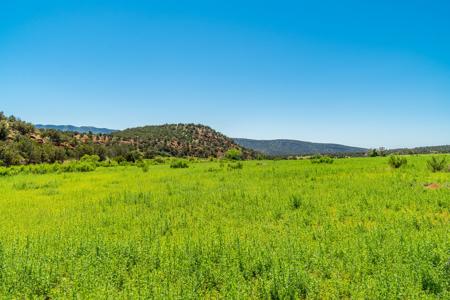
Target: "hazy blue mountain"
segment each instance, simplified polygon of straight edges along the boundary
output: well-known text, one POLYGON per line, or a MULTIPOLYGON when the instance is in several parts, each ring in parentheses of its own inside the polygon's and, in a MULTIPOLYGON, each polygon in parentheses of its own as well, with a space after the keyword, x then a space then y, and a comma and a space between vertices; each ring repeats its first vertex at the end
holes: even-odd
POLYGON ((109 134, 118 130, 116 130, 105 128, 101 128, 86 126, 81 126, 81 127, 70 125, 48 125, 36 124, 35 127, 39 129, 52 129, 62 131, 69 131, 73 132, 86 133, 91 132, 95 134, 109 134))
POLYGON ((234 141, 238 144, 246 148, 261 152, 267 155, 276 156, 302 155, 309 154, 321 154, 344 153, 353 153, 366 152, 368 149, 337 144, 321 143, 316 143, 294 140, 279 139, 275 140, 256 140, 241 138, 234 138, 234 141))

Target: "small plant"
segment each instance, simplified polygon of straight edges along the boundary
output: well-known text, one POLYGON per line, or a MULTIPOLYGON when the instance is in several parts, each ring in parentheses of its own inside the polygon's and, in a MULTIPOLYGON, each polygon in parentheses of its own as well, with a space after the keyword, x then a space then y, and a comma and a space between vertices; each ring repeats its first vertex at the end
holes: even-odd
POLYGON ((149 167, 147 163, 146 162, 142 160, 143 161, 139 161, 135 164, 145 173, 147 173, 149 171, 149 167))
POLYGON ((299 209, 301 205, 301 200, 300 196, 296 195, 292 195, 290 199, 290 204, 291 208, 295 210, 295 209, 299 209))
POLYGON ((232 163, 228 164, 228 169, 231 170, 236 170, 243 169, 243 164, 242 162, 238 162, 236 163, 232 163))
POLYGON ((388 163, 392 168, 396 169, 401 167, 407 164, 407 159, 404 157, 399 156, 395 155, 393 155, 389 157, 388 163))
POLYGON ((153 159, 153 164, 159 165, 160 164, 165 164, 165 160, 166 161, 163 157, 160 156, 158 156, 153 159))
POLYGON ((428 167, 432 172, 436 172, 444 170, 447 164, 447 158, 445 157, 440 157, 432 156, 430 160, 427 161, 427 165, 428 167))
POLYGON ((187 168, 190 166, 184 161, 179 160, 175 160, 170 164, 170 168, 187 168))

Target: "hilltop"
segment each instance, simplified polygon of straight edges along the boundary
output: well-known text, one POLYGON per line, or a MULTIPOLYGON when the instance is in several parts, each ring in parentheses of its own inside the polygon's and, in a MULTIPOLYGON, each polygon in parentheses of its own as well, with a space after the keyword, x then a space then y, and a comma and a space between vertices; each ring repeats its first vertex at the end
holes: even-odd
POLYGON ((195 157, 204 158, 213 157, 220 158, 230 149, 237 149, 241 150, 243 158, 250 158, 256 155, 254 151, 246 149, 238 145, 231 139, 207 126, 195 124, 171 124, 133 128, 108 134, 83 133, 72 131, 63 131, 52 129, 40 129, 30 123, 23 121, 12 116, 8 117, 0 112, 0 165, 12 165, 62 161, 69 159, 78 159, 85 155, 98 155, 101 160, 109 159, 135 161, 144 158, 152 158, 156 156, 195 157))
POLYGON ((273 140, 256 140, 240 138, 234 138, 234 141, 241 146, 272 156, 286 156, 297 155, 318 154, 357 153, 363 154, 367 152, 367 149, 337 144, 323 143, 316 143, 294 140, 281 139, 273 140))
POLYGON ((166 125, 137 127, 115 132, 111 136, 127 141, 131 141, 147 152, 149 156, 155 155, 158 151, 173 156, 218 157, 223 156, 228 149, 234 148, 238 148, 242 150, 245 157, 250 157, 254 154, 253 151, 247 150, 237 144, 231 139, 207 126, 196 124, 164 124, 166 125))

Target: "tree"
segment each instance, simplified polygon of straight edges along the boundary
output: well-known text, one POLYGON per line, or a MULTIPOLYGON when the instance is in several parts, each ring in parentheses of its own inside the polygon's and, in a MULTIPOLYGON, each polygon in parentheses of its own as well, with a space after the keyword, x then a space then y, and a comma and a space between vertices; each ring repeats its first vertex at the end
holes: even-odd
POLYGON ((19 151, 10 145, 4 145, 0 150, 0 159, 6 166, 17 165, 22 163, 24 159, 23 158, 20 154, 19 151))
POLYGON ((125 154, 125 159, 129 162, 134 162, 142 160, 143 156, 139 151, 135 150, 131 151, 129 151, 129 152, 125 154))
POLYGON ((13 122, 12 123, 12 128, 16 130, 21 134, 24 135, 34 132, 34 127, 32 124, 24 122, 24 121, 17 120, 13 122))
POLYGON ((7 138, 9 134, 9 128, 8 124, 5 120, 1 120, 0 123, 0 141, 5 141, 7 138))

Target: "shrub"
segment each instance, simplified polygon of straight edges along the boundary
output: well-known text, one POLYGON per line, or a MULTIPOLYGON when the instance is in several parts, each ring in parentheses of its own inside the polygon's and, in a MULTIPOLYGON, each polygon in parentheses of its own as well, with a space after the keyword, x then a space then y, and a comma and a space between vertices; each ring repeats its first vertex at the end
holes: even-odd
POLYGON ((21 156, 18 150, 11 146, 6 146, 2 148, 0 148, 0 158, 6 166, 17 165, 21 164, 21 163, 25 162, 24 158, 21 156))
POLYGON ((142 153, 136 150, 134 150, 125 154, 125 159, 129 162, 134 162, 139 161, 143 159, 143 157, 142 153))
POLYGON ((401 167, 407 164, 407 159, 404 157, 397 156, 395 155, 391 155, 389 158, 388 163, 391 167, 396 169, 401 167))
POLYGON ((107 159, 103 161, 98 163, 97 165, 99 166, 106 167, 114 167, 119 165, 117 161, 115 160, 107 159))
POLYGON ((240 149, 232 148, 227 151, 225 155, 226 158, 232 160, 241 160, 242 158, 242 151, 240 149))
POLYGON ((60 165, 58 169, 60 173, 61 172, 65 173, 76 172, 88 172, 95 171, 97 166, 97 165, 91 162, 71 161, 73 162, 68 162, 60 165))
POLYGON ((188 168, 189 166, 185 161, 177 160, 174 161, 170 164, 170 168, 188 168))
POLYGON ((243 163, 241 162, 236 162, 238 163, 234 163, 228 164, 228 169, 230 170, 234 170, 243 169, 243 163))
POLYGON ((427 165, 429 169, 433 172, 443 171, 446 166, 447 162, 447 158, 445 157, 440 157, 432 156, 430 160, 427 161, 427 165))
POLYGON ((3 120, 1 120, 0 123, 0 140, 6 140, 8 136, 9 132, 9 130, 7 122, 3 120))
POLYGON ((375 157, 379 156, 378 151, 375 149, 369 149, 368 153, 367 154, 368 157, 375 157))
POLYGON ((79 163, 75 164, 75 171, 78 172, 90 172, 95 170, 96 169, 96 165, 92 163, 84 162, 79 163))
POLYGON ((100 157, 97 155, 90 155, 86 154, 82 157, 81 157, 80 161, 82 162, 86 162, 96 164, 100 161, 100 157))
POLYGON ((156 156, 153 160, 153 163, 156 164, 163 164, 165 163, 165 159, 163 157, 159 156, 157 158, 156 156))
POLYGON ((122 156, 118 156, 113 159, 120 165, 124 163, 126 163, 126 159, 122 156))
POLYGON ((316 164, 332 164, 334 162, 333 158, 329 157, 330 156, 326 156, 316 155, 318 156, 313 156, 311 159, 311 163, 316 164))
POLYGON ((292 209, 296 209, 300 208, 301 204, 301 200, 300 196, 296 195, 292 195, 290 199, 290 204, 292 209))
POLYGON ((145 173, 147 173, 149 171, 149 167, 147 163, 144 161, 140 161, 135 164, 145 173))

